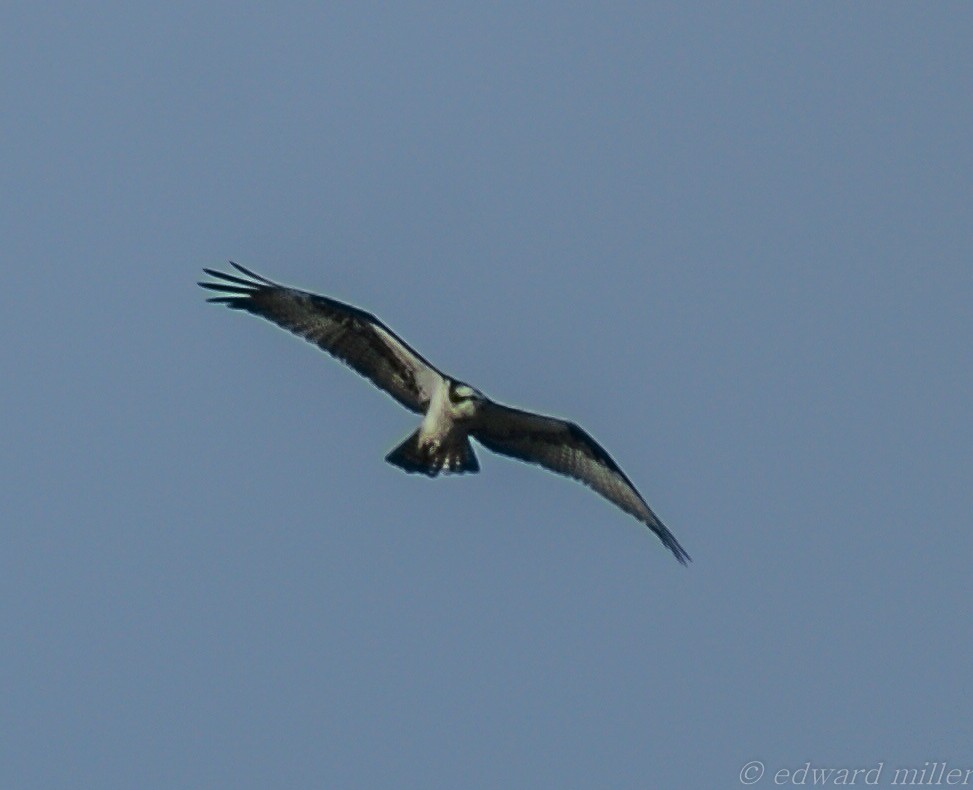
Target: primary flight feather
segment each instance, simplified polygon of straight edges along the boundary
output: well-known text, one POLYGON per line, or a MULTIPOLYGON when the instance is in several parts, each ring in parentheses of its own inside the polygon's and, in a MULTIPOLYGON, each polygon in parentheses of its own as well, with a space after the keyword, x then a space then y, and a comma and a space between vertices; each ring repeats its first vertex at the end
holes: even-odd
POLYGON ((612 458, 591 436, 574 423, 508 407, 491 400, 472 387, 443 374, 372 314, 330 298, 279 285, 231 261, 239 275, 204 269, 217 282, 200 282, 199 286, 222 294, 207 300, 261 316, 313 343, 363 375, 412 412, 424 415, 419 427, 385 457, 388 462, 410 473, 422 473, 434 477, 441 472, 479 472, 479 465, 469 440, 470 436, 494 452, 536 464, 582 482, 651 529, 682 565, 691 558, 651 509, 612 458))

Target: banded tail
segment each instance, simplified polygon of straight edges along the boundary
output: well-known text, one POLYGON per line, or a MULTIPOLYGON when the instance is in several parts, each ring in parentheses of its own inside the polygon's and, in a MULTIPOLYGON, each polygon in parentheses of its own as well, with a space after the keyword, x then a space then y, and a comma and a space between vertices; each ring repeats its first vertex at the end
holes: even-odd
POLYGON ((479 465, 467 435, 448 437, 437 445, 433 443, 420 443, 419 433, 418 429, 385 456, 385 460, 391 464, 399 467, 408 473, 421 473, 433 478, 441 472, 455 474, 479 472, 479 465))

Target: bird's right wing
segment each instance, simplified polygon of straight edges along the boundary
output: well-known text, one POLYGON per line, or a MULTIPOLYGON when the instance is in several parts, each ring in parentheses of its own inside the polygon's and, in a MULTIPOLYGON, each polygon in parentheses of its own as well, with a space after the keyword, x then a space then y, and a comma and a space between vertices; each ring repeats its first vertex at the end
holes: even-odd
POLYGON ((302 337, 351 367, 412 411, 422 414, 443 375, 373 315, 347 304, 322 296, 279 285, 231 261, 232 266, 247 278, 204 268, 206 273, 221 282, 199 282, 202 287, 228 295, 213 297, 207 300, 258 315, 302 337))

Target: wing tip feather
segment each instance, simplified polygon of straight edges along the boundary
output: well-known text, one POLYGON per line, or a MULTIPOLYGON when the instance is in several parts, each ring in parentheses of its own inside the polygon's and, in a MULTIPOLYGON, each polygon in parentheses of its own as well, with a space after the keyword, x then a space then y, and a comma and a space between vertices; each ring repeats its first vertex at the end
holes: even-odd
POLYGON ((279 287, 278 284, 262 276, 231 260, 227 262, 234 268, 240 272, 258 282, 271 287, 279 287))
POLYGON ((233 297, 224 296, 220 297, 211 297, 206 299, 207 303, 225 304, 231 307, 241 307, 247 300, 243 297, 233 297))
POLYGON ((657 536, 666 548, 669 549, 679 563, 684 566, 688 566, 692 559, 673 534, 650 509, 650 518, 640 518, 657 536))
POLYGON ((656 531, 663 543, 673 554, 678 562, 685 567, 692 561, 691 557, 669 530, 663 527, 664 532, 657 530, 656 531))
POLYGON ((216 283, 203 281, 196 282, 201 287, 213 290, 235 291, 242 294, 253 295, 265 290, 282 288, 280 285, 232 261, 227 262, 250 279, 245 279, 233 274, 205 267, 203 269, 204 273, 220 281, 216 283))

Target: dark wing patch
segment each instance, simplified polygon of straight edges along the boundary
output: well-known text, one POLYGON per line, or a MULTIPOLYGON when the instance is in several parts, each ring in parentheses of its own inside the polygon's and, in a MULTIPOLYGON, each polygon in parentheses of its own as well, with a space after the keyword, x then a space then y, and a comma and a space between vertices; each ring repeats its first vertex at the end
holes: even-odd
POLYGON ((487 448, 495 452, 539 465, 582 482, 649 527, 683 565, 692 559, 668 529, 649 507, 631 482, 605 450, 586 432, 576 424, 492 403, 485 402, 469 433, 487 448))
POLYGON ((387 392, 407 409, 423 414, 435 383, 442 375, 374 316, 353 306, 322 296, 279 285, 231 261, 233 267, 247 278, 209 269, 203 271, 220 282, 199 282, 200 287, 228 295, 213 297, 207 300, 260 316, 306 339, 349 366, 387 392))

